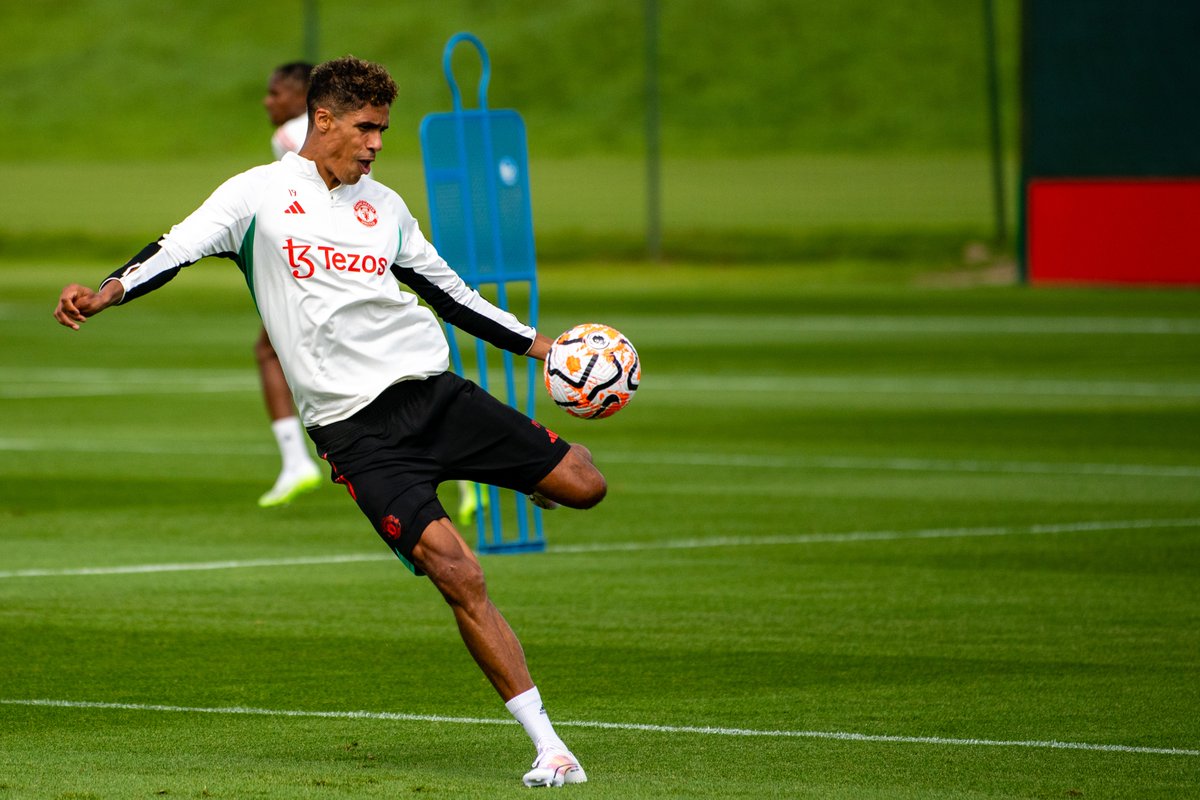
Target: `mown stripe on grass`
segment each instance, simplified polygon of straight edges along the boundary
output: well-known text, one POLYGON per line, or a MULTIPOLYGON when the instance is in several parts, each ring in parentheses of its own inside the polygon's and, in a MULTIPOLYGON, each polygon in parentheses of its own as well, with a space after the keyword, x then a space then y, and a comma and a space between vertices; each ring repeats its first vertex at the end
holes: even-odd
MULTIPOLYGON (((639 453, 615 451, 602 454, 604 462, 629 464, 760 469, 822 469, 882 471, 1021 474, 1191 478, 1200 478, 1200 465, 1115 464, 1066 462, 1036 462, 904 457, 882 458, 827 456, 776 456, 756 454, 737 454, 669 452, 639 453)), ((0 438, 0 452, 29 452, 60 453, 73 452, 178 456, 193 455, 267 456, 277 454, 277 447, 266 444, 207 442, 174 439, 170 442, 124 440, 100 441, 89 439, 0 438)))
MULTIPOLYGON (((1065 334, 1074 335, 1151 335, 1190 336, 1200 334, 1200 321, 1185 317, 1056 316, 946 315, 777 314, 746 314, 731 310, 720 314, 690 313, 642 314, 629 311, 621 313, 621 330, 635 331, 658 342, 682 340, 697 341, 697 337, 724 342, 751 338, 776 340, 779 335, 825 334, 856 335, 932 334, 1025 335, 1065 334)), ((42 312, 29 313, 27 307, 0 303, 0 320, 42 319, 42 312)))
MULTIPOLYGON (((712 726, 687 726, 568 720, 554 722, 557 727, 572 727, 671 734, 688 734, 705 736, 805 738, 843 741, 978 747, 1008 747, 1075 750, 1200 757, 1200 749, 1142 746, 1044 740, 1000 740, 976 738, 955 738, 806 730, 766 730, 712 726)), ((45 699, 0 699, 0 704, 17 706, 180 713, 417 722, 471 725, 517 725, 514 719, 459 717, 389 712, 351 711, 317 711, 244 707, 198 707, 161 704, 118 703, 45 699)))
POLYGON ((626 332, 634 331, 657 342, 683 340, 696 341, 698 337, 725 342, 750 337, 777 341, 781 335, 801 335, 808 333, 869 336, 902 334, 935 335, 952 334, 1017 335, 1069 334, 1074 335, 1170 335, 1189 336, 1200 334, 1200 321, 1185 317, 1044 316, 956 315, 833 315, 811 314, 773 315, 666 313, 646 314, 624 313, 619 326, 626 332))
POLYGON ((760 469, 827 469, 881 471, 973 473, 995 473, 1195 478, 1200 477, 1200 466, 1186 465, 1109 464, 1099 463, 995 461, 966 459, 895 458, 794 456, 775 456, 707 453, 652 453, 611 452, 602 454, 604 461, 635 464, 760 469))
MULTIPOLYGON (((774 394, 823 394, 951 396, 1083 398, 1200 399, 1200 382, 1081 380, 1030 377, 858 375, 850 376, 737 374, 703 375, 658 373, 652 377, 656 392, 718 393, 721 397, 774 394)), ((249 371, 215 370, 80 369, 76 374, 56 368, 0 369, 0 399, 13 400, 176 394, 234 394, 258 392, 260 387, 249 371)), ((500 383, 504 376, 497 371, 492 378, 500 383)))
POLYGON ((1175 398, 1200 399, 1200 383, 1171 381, 1072 380, 1037 378, 997 378, 985 376, 944 377, 932 376, 878 376, 762 375, 750 374, 682 375, 660 374, 653 377, 653 388, 669 392, 712 393, 724 396, 731 394, 800 393, 821 394, 924 395, 963 395, 1078 398, 1175 398))
MULTIPOLYGON (((1111 521, 1088 521, 1020 526, 873 531, 774 535, 770 536, 719 536, 634 542, 547 546, 547 552, 553 554, 598 553, 661 550, 684 550, 720 547, 736 547, 982 537, 1033 536, 1072 533, 1188 528, 1200 528, 1200 518, 1154 519, 1111 521)), ((389 553, 359 553, 306 557, 234 560, 205 562, 123 565, 112 566, 47 569, 35 568, 0 572, 0 579, 52 577, 94 576, 333 564, 393 560, 389 553)))

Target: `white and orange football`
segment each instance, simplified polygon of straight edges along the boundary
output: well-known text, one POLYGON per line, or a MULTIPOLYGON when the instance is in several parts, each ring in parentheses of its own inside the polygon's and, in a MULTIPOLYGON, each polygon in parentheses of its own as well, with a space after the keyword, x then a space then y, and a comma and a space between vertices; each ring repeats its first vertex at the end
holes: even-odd
POLYGON ((636 391, 641 379, 640 360, 632 343, 618 331, 610 326, 594 323, 586 323, 574 327, 560 335, 553 343, 544 366, 545 386, 556 405, 575 416, 588 419, 597 419, 610 416, 628 404, 636 391))

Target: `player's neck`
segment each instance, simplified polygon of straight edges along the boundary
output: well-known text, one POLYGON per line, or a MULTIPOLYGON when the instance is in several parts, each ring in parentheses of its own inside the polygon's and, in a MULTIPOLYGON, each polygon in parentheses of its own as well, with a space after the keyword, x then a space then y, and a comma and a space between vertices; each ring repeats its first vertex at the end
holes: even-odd
POLYGON ((313 152, 307 147, 303 147, 297 154, 299 156, 313 162, 318 174, 324 182, 328 190, 331 191, 343 184, 330 169, 325 165, 318 154, 313 152))

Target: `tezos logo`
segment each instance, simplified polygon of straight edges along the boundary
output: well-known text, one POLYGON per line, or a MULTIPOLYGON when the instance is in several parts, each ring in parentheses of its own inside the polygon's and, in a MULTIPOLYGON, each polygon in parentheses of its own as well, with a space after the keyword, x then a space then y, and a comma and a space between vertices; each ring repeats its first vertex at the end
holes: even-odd
POLYGON ((376 209, 366 200, 359 200, 354 207, 354 212, 357 219, 360 223, 367 227, 372 227, 376 225, 378 221, 376 209))
POLYGON ((366 275, 384 275, 390 263, 388 258, 365 254, 340 251, 331 246, 306 244, 289 238, 284 242, 282 250, 286 253, 293 277, 300 279, 311 278, 319 268, 328 271, 347 273, 358 273, 366 275))

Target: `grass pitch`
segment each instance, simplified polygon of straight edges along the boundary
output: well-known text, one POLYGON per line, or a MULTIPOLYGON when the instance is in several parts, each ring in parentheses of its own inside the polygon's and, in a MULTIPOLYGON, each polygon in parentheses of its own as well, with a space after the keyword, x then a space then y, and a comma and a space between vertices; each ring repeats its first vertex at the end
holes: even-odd
MULTIPOLYGON (((713 159, 666 158, 662 166, 664 253, 707 261, 788 260, 850 254, 875 257, 916 256, 938 263, 960 263, 964 241, 989 241, 993 229, 988 163, 981 155, 965 153, 884 156, 802 155, 713 159)), ((195 209, 223 179, 263 161, 258 158, 209 161, 30 164, 5 164, 4 172, 24 192, 0 199, 0 250, 10 258, 75 259, 80 252, 102 254, 120 262, 195 209)), ((533 215, 540 261, 643 258, 646 249, 645 166, 638 158, 606 157, 538 158, 531 169, 533 215)), ((425 185, 420 159, 390 157, 379 165, 378 177, 399 190, 429 232, 425 185)), ((396 141, 415 136, 396 130, 396 141)))
MULTIPOLYGON (((1144 291, 913 288, 889 269, 876 284, 839 284, 839 273, 872 274, 872 266, 714 268, 576 266, 543 274, 543 329, 558 330, 588 318, 612 323, 633 339, 644 361, 644 387, 629 409, 605 422, 574 421, 543 404, 539 415, 567 438, 588 443, 610 480, 610 497, 596 510, 548 515, 548 553, 484 558, 492 592, 518 633, 559 730, 584 762, 592 781, 569 792, 593 798, 1185 798, 1200 786, 1200 483, 1200 294, 1144 291)), ((259 511, 253 501, 275 476, 276 458, 257 392, 251 347, 257 324, 240 278, 229 264, 202 263, 153 296, 104 314, 73 335, 49 318, 60 285, 106 274, 106 265, 0 267, 0 451, 0 797, 519 797, 530 748, 468 657, 439 598, 391 557, 341 489, 329 486, 283 510, 259 511)))

